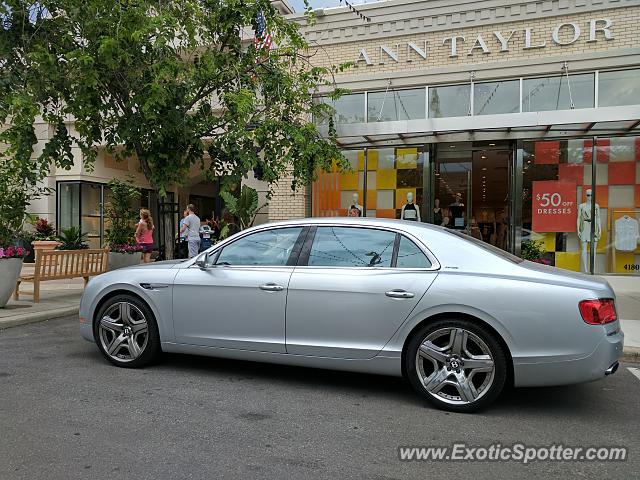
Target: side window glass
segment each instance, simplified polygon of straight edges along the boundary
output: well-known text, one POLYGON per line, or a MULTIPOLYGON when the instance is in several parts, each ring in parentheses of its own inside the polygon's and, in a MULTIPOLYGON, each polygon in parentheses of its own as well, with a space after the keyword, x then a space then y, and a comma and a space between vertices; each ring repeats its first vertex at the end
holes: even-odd
POLYGON ((432 264, 422 251, 410 240, 404 236, 401 236, 398 252, 396 266, 398 268, 428 268, 432 266, 432 264))
POLYGON ((352 227, 318 227, 311 249, 308 262, 309 266, 365 267, 390 267, 395 238, 395 233, 381 230, 352 227))
POLYGON ((242 238, 223 248, 215 264, 230 265, 271 266, 285 266, 296 242, 302 230, 302 226, 292 228, 284 228, 268 230, 255 233, 242 238))

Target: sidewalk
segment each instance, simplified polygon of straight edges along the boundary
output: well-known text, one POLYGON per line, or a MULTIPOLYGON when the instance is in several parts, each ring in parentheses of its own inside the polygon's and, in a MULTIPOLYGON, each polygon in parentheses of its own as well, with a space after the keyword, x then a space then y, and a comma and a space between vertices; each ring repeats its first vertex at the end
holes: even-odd
MULTIPOLYGON (((21 292, 33 292, 33 283, 25 283, 21 285, 20 301, 15 301, 12 297, 4 309, 0 308, 0 329, 71 315, 78 313, 80 299, 84 286, 83 278, 64 280, 53 280, 42 283, 40 289, 40 303, 34 303, 31 295, 25 295, 21 292)), ((33 274, 33 265, 24 265, 22 274, 33 274)))
MULTIPOLYGON (((83 291, 83 279, 77 279, 49 281, 41 283, 41 301, 37 304, 33 303, 31 296, 25 295, 18 301, 11 299, 5 308, 0 310, 0 329, 77 314, 79 306, 79 301, 83 291)), ((637 286, 640 279, 606 277, 616 292, 617 302, 617 310, 625 336, 624 359, 631 361, 640 361, 640 291, 637 286)), ((32 291, 32 284, 26 283, 20 288, 24 291, 32 291)), ((30 273, 31 266, 26 266, 22 268, 24 274, 30 273)))

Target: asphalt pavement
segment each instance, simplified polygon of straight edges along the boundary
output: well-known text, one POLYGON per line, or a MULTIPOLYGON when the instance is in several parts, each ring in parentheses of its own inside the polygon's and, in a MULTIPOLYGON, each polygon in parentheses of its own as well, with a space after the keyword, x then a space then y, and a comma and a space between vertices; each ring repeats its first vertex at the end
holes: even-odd
POLYGON ((196 479, 238 478, 307 479, 406 479, 449 478, 498 479, 591 478, 636 479, 640 470, 640 435, 638 424, 640 401, 640 380, 627 368, 639 366, 625 363, 616 374, 601 381, 576 386, 509 390, 489 409, 473 415, 451 414, 428 407, 401 378, 327 371, 181 355, 165 355, 160 364, 141 370, 118 369, 105 362, 94 345, 80 338, 76 316, 0 330, 0 479, 196 479), (480 446, 521 443, 533 446, 628 446, 628 459, 623 462, 535 462, 527 465, 511 462, 401 462, 398 458, 398 446, 446 446, 456 442, 480 446))

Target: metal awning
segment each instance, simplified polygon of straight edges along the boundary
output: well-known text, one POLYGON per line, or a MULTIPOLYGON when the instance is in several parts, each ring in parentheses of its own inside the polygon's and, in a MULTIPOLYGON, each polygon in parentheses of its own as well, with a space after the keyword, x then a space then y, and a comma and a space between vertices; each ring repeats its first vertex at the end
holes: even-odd
MULTIPOLYGON (((416 120, 346 124, 336 126, 339 144, 345 148, 377 147, 446 142, 520 139, 533 139, 634 134, 640 135, 640 104, 631 106, 609 107, 541 112, 534 112, 426 119, 416 120)), ((319 128, 323 134, 327 134, 327 127, 319 128)))

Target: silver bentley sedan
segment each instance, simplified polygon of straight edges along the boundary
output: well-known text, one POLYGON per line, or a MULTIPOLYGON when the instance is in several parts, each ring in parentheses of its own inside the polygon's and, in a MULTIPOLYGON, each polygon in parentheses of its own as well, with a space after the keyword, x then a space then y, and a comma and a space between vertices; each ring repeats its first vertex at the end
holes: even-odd
POLYGON ((190 260, 165 261, 111 271, 89 281, 80 304, 81 336, 94 342, 107 360, 120 367, 141 367, 157 359, 161 352, 176 352, 322 368, 405 376, 417 393, 436 407, 459 412, 473 411, 489 405, 506 386, 549 386, 597 380, 616 371, 624 337, 616 314, 614 294, 606 280, 525 261, 458 232, 422 223, 368 218, 314 218, 262 225, 240 232, 190 260))

